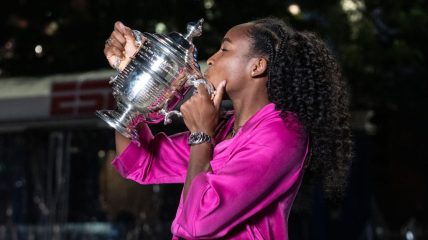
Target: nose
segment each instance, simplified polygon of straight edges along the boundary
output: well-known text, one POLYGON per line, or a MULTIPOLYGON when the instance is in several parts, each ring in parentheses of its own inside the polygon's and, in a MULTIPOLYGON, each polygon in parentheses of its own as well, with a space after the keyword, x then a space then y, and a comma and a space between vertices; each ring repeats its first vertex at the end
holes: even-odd
POLYGON ((211 64, 212 66, 215 60, 215 57, 216 53, 215 52, 212 56, 207 59, 207 65, 211 66, 211 64))
POLYGON ((212 55, 207 61, 207 65, 209 65, 209 66, 213 64, 212 55))

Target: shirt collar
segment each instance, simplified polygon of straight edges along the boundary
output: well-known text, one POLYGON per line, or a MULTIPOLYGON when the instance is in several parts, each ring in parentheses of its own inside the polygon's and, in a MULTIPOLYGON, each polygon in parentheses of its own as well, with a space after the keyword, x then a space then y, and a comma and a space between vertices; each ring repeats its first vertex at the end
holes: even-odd
MULTIPOLYGON (((243 125, 237 135, 239 134, 239 132, 244 132, 257 126, 259 123, 272 117, 276 117, 280 114, 279 113, 275 108, 275 104, 273 103, 268 103, 260 109, 252 116, 248 119, 246 123, 243 125)), ((236 115, 233 115, 231 120, 232 124, 229 126, 233 127, 233 123, 235 121, 236 115)))

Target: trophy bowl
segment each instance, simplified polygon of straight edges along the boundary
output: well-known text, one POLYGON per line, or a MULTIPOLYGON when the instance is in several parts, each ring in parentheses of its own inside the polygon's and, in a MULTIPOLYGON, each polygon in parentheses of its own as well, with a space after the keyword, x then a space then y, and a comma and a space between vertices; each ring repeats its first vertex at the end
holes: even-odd
POLYGON ((117 110, 98 110, 95 114, 124 136, 131 139, 138 140, 138 133, 136 127, 142 121, 148 123, 158 123, 163 121, 166 124, 170 123, 172 115, 182 116, 180 112, 174 109, 190 89, 200 84, 205 84, 208 90, 209 94, 213 94, 213 87, 203 77, 196 59, 196 49, 192 41, 193 37, 199 37, 202 33, 203 18, 196 22, 187 24, 187 32, 185 35, 175 32, 164 35, 160 34, 146 33, 141 33, 142 37, 145 41, 126 67, 117 75, 110 78, 113 90, 113 94, 117 103, 117 110))

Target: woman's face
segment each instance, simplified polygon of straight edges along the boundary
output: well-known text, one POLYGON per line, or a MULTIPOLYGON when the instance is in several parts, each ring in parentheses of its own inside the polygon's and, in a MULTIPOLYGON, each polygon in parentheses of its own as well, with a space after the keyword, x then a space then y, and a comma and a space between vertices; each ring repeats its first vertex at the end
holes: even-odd
POLYGON ((238 91, 243 88, 251 70, 249 59, 250 59, 249 48, 250 50, 251 42, 247 33, 251 25, 249 23, 238 25, 230 29, 223 38, 220 49, 207 60, 208 68, 204 74, 205 78, 210 81, 216 88, 221 81, 226 80, 226 90, 229 94, 235 91, 238 91))

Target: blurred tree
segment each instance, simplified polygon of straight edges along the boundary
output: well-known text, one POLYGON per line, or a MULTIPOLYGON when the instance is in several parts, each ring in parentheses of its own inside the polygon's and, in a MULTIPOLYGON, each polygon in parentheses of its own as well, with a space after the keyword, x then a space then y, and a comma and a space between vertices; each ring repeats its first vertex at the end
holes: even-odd
POLYGON ((206 19, 204 36, 196 40, 200 50, 200 59, 205 59, 217 49, 221 38, 228 28, 236 24, 267 16, 274 16, 282 18, 298 29, 314 31, 327 41, 331 48, 335 52, 352 87, 354 108, 397 108, 401 106, 409 107, 426 100, 427 76, 426 64, 428 32, 427 28, 428 24, 427 3, 423 0, 407 1, 396 0, 392 1, 381 0, 371 1, 354 0, 286 1, 266 0, 262 2, 254 0, 245 0, 238 2, 222 0, 196 0, 138 1, 134 0, 112 1, 96 1, 80 0, 58 1, 49 0, 42 3, 37 1, 26 1, 5 2, 0 10, 0 76, 43 75, 57 73, 83 71, 108 67, 102 52, 104 41, 109 35, 116 20, 121 20, 128 26, 146 31, 175 31, 184 32, 186 23, 202 17, 206 19), (299 12, 292 13, 289 8, 292 3, 299 7, 299 12))
MULTIPOLYGON (((325 40, 337 57, 350 84, 353 109, 375 109, 377 113, 388 112, 378 115, 379 137, 377 160, 371 163, 378 189, 384 189, 378 198, 386 202, 397 194, 396 185, 402 190, 411 188, 408 195, 404 195, 384 206, 393 214, 407 201, 406 196, 416 196, 420 188, 427 188, 420 180, 426 171, 426 155, 422 145, 427 128, 422 131, 428 113, 422 110, 422 104, 427 101, 427 82, 428 3, 423 0, 404 1, 400 0, 295 0, 266 0, 262 1, 250 0, 233 1, 221 0, 170 0, 158 1, 120 0, 72 0, 62 1, 46 0, 42 2, 33 0, 5 1, 0 9, 0 77, 45 75, 50 74, 86 71, 109 67, 103 54, 104 42, 111 33, 115 21, 120 20, 130 27, 149 32, 185 32, 186 23, 201 18, 205 19, 203 36, 195 40, 199 50, 199 59, 206 59, 219 48, 220 41, 226 31, 233 25, 259 18, 270 16, 282 18, 297 29, 317 32, 325 40), (398 139, 413 139, 404 145, 398 139), (404 182, 395 176, 404 172, 404 182), (393 188, 383 187, 389 182, 393 188), (410 132, 406 125, 412 125, 410 132), (394 120, 398 114, 401 118, 394 120)), ((420 199, 426 199, 426 195, 418 198, 407 206, 412 210, 400 210, 396 216, 403 216, 392 224, 398 230, 409 213, 426 213, 427 209, 420 199)), ((361 228, 365 226, 365 220, 351 217, 351 225, 355 229, 359 222, 361 228)), ((80 202, 93 192, 89 192, 74 197, 80 202)), ((0 172, 6 176, 7 165, 0 163, 0 172)), ((85 213, 87 209, 95 210, 89 201, 81 213, 85 213)), ((75 221, 84 219, 79 215, 75 215, 75 221)), ((360 211, 353 204, 351 210, 360 211)), ((3 184, 0 190, 9 189, 3 184)), ((364 147, 366 154, 371 149, 364 147)), ((360 154, 360 159, 369 157, 360 154)), ((357 184, 361 184, 361 179, 356 179, 357 184)))
MULTIPOLYGON (((419 103, 427 101, 427 72, 426 67, 428 31, 428 10, 426 1, 379 1, 367 1, 360 9, 361 17, 351 21, 350 32, 345 40, 337 42, 340 59, 346 76, 351 82, 354 96, 353 101, 356 108, 384 108, 397 110, 399 108, 419 108, 419 103)), ((352 13, 348 14, 352 17, 352 13)))

